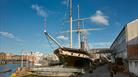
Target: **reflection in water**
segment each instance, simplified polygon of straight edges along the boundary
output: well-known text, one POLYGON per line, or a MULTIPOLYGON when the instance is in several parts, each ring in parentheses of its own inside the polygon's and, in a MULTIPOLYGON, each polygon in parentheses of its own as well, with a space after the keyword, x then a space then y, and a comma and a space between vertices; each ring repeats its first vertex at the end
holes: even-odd
POLYGON ((8 69, 9 69, 13 70, 11 72, 1 73, 0 73, 0 77, 10 77, 11 73, 16 70, 16 68, 20 66, 19 64, 8 64, 4 65, 0 65, 0 72, 8 69))

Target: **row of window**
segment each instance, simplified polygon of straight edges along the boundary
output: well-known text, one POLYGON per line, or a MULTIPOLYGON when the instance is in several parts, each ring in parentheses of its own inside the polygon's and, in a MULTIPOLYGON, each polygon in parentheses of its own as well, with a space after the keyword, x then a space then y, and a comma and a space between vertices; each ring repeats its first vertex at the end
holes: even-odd
POLYGON ((132 60, 130 61, 129 62, 130 66, 133 66, 134 63, 134 66, 138 66, 138 61, 133 60, 135 61, 132 60))

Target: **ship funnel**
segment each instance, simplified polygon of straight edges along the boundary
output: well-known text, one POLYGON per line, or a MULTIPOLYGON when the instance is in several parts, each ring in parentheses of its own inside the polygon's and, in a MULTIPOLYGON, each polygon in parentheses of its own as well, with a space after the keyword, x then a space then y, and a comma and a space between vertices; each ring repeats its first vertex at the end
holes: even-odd
POLYGON ((85 48, 85 46, 84 41, 81 41, 81 49, 84 50, 85 48))

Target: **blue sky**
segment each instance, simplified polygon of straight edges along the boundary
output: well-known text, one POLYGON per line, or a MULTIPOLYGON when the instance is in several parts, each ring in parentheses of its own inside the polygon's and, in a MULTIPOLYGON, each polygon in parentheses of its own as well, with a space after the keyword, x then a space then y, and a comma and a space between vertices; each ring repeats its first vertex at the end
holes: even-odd
MULTIPOLYGON (((43 33, 44 29, 44 16, 46 16, 46 27, 49 33, 63 45, 65 46, 69 46, 69 34, 56 34, 65 30, 69 29, 69 23, 65 23, 65 25, 62 25, 64 19, 68 19, 68 13, 65 17, 65 11, 67 14, 70 10, 66 8, 68 1, 69 0, 0 0, 0 52, 9 52, 17 54, 22 50, 37 51, 45 53, 53 52, 51 51, 54 50, 50 47, 48 42, 43 33)), ((100 28, 104 30, 93 31, 89 31, 88 33, 88 37, 89 47, 92 48, 110 47, 110 45, 114 40, 117 35, 125 25, 125 24, 138 18, 138 0, 80 0, 80 18, 91 17, 91 19, 87 20, 84 21, 84 27, 87 28, 100 28)), ((78 0, 73 0, 73 19, 77 19, 77 6, 78 0)), ((73 32, 73 43, 74 47, 77 47, 77 34, 73 32)), ((77 25, 76 22, 73 22, 73 29, 77 29, 77 25)), ((82 28, 82 23, 81 26, 82 28)))

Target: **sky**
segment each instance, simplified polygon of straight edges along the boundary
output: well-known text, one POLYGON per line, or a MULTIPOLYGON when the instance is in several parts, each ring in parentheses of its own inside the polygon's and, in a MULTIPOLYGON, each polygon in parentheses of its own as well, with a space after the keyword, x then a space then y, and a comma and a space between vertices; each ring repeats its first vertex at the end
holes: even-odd
MULTIPOLYGON (((57 48, 57 47, 52 41, 48 41, 45 35, 44 34, 44 18, 46 18, 46 29, 49 34, 53 37, 63 46, 69 47, 69 33, 61 33, 61 32, 69 30, 69 23, 64 21, 69 21, 69 11, 68 0, 0 0, 0 52, 11 52, 9 53, 19 54, 21 50, 26 50, 36 52, 48 53, 52 53, 55 48, 57 48)), ((86 29, 91 28, 95 28, 100 30, 94 30, 90 31, 86 31, 89 48, 109 48, 112 43, 115 39, 118 34, 125 25, 130 22, 138 18, 138 0, 80 0, 80 18, 85 18, 89 17, 89 19, 80 22, 80 27, 86 29)), ((73 0, 73 20, 78 18, 77 17, 77 8, 78 0, 73 0)), ((77 33, 73 32, 73 47, 76 48, 78 43, 77 40, 77 33)), ((77 29, 77 22, 73 22, 73 30, 77 29)))

